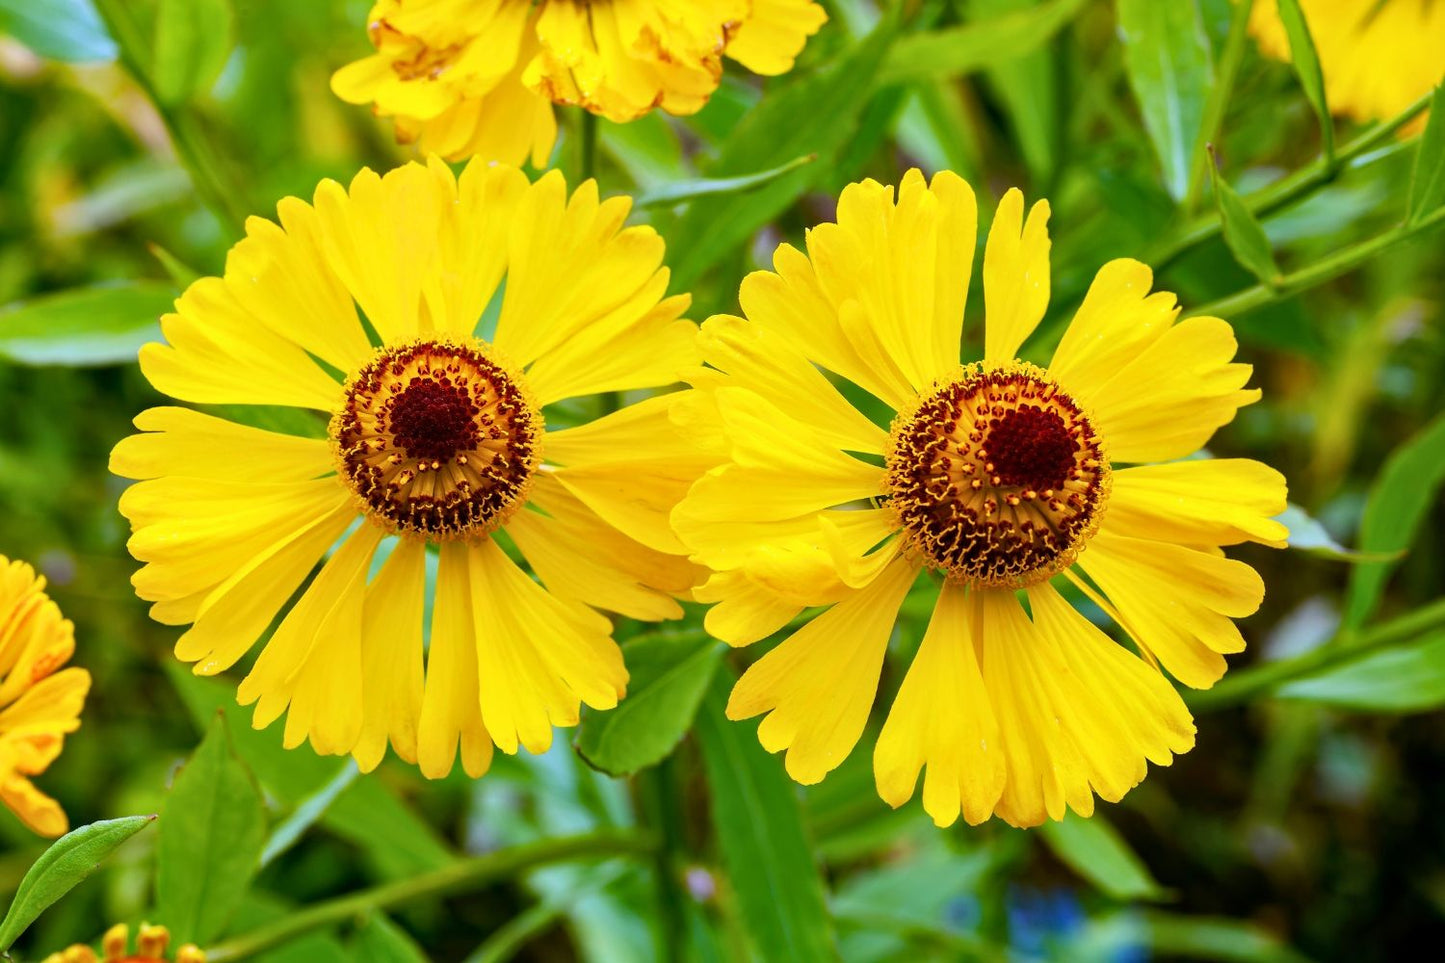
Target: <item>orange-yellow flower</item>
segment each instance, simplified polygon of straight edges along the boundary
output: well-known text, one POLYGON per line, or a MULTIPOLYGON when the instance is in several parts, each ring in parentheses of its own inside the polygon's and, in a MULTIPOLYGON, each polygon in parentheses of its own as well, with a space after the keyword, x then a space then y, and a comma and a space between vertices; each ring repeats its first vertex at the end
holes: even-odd
POLYGON ((65 735, 76 731, 91 679, 85 668, 63 668, 74 652, 74 628, 44 591, 45 582, 30 565, 0 556, 0 794, 0 798, 27 826, 43 836, 58 837, 68 830, 68 819, 60 806, 33 785, 30 778, 44 772, 62 751, 65 735))
POLYGON ((827 17, 814 0, 694 0, 685 4, 653 0, 611 0, 605 3, 541 0, 379 0, 371 10, 369 31, 376 53, 338 70, 331 84, 338 97, 355 104, 373 103, 378 116, 394 117, 398 138, 453 159, 471 157, 545 167, 557 134, 553 104, 578 106, 618 122, 632 121, 655 107, 677 115, 699 111, 719 84, 724 55, 763 75, 788 72, 805 43, 827 17))
MULTIPOLYGON (((142 923, 139 928, 134 955, 129 954, 129 928, 124 924, 116 924, 107 931, 102 939, 102 955, 98 955, 89 945, 76 944, 47 957, 43 963, 170 963, 171 959, 167 952, 170 941, 170 934, 166 927, 142 923)), ((206 963, 206 954, 193 944, 185 944, 177 949, 173 963, 206 963)))
POLYGON ((648 620, 675 618, 695 575, 665 516, 686 487, 688 466, 670 457, 669 395, 650 397, 601 418, 589 396, 669 385, 696 362, 695 326, 681 317, 689 298, 668 295, 663 240, 649 227, 625 227, 628 198, 601 199, 592 180, 570 195, 557 171, 532 182, 516 168, 474 162, 458 177, 436 157, 380 176, 366 169, 349 186, 324 180, 311 203, 288 197, 279 204, 279 224, 252 217, 223 274, 194 282, 161 323, 167 341, 141 349, 141 370, 158 390, 195 405, 282 406, 284 430, 265 430, 185 407, 151 408, 112 453, 112 471, 136 480, 119 502, 134 531, 128 547, 145 565, 132 580, 159 622, 190 626, 177 642, 176 654, 205 676, 223 672, 268 639, 238 690, 259 728, 285 715, 285 745, 354 756, 364 771, 378 765, 388 744, 430 778, 447 774, 459 750, 467 773, 481 775, 497 747, 546 751, 555 726, 575 725, 581 704, 609 708, 624 694, 628 675, 604 610, 648 620))
POLYGON ((999 816, 1020 827, 1094 810, 1094 794, 1112 801, 1194 742, 1192 717, 1159 666, 1190 687, 1210 687, 1245 643, 1233 620, 1256 611, 1264 586, 1252 567, 1225 557, 1221 547, 1247 541, 1282 544, 1286 486, 1280 474, 1254 460, 1189 458, 1258 391, 1245 388, 1252 368, 1231 361, 1237 345, 1226 321, 1202 317, 1180 320, 1173 295, 1153 292, 1150 268, 1131 260, 1103 266, 1046 369, 1018 360, 1017 352, 1044 315, 1050 292, 1047 202, 1026 211, 1018 190, 1004 195, 983 256, 984 350, 982 360, 961 364, 960 343, 978 230, 975 197, 967 182, 945 171, 929 183, 914 169, 897 191, 869 180, 842 191, 836 221, 810 230, 805 253, 782 244, 772 270, 751 274, 740 287, 743 317, 714 316, 701 329, 706 368, 676 416, 718 459, 673 513, 675 529, 714 574, 696 596, 715 603, 705 622, 712 633, 737 646, 778 633, 808 607, 829 606, 746 670, 726 708, 734 720, 763 715, 758 737, 800 783, 816 783, 845 759, 864 731, 901 604, 921 576, 938 589, 932 618, 882 729, 873 758, 878 791, 895 807, 910 799, 924 769, 923 806, 940 825, 999 816), (1066 590, 1093 600, 1132 640, 1140 655, 1114 642, 1068 602, 1066 590))

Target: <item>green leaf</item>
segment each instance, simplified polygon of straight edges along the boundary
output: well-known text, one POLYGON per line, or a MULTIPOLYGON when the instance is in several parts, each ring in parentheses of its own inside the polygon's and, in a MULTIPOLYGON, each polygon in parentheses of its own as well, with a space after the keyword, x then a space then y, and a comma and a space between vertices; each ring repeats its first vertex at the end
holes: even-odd
MULTIPOLYGON (((298 804, 319 791, 336 776, 335 761, 304 751, 283 749, 279 725, 260 731, 250 726, 251 710, 236 704, 234 683, 195 676, 176 660, 166 661, 166 671, 198 727, 205 727, 218 710, 227 714, 235 748, 269 792, 287 804, 298 804)), ((382 876, 396 880, 448 865, 455 860, 434 829, 376 779, 358 780, 342 792, 321 818, 322 825, 364 852, 382 876)))
POLYGON ((156 819, 152 814, 96 822, 71 831, 54 842, 27 871, 0 926, 0 952, 7 950, 42 913, 87 877, 120 845, 156 819))
POLYGON ((156 16, 152 79, 159 99, 167 105, 183 103, 210 89, 225 65, 233 45, 234 13, 229 0, 160 0, 156 16))
POLYGON ((738 124, 708 172, 714 177, 735 177, 773 169, 806 154, 815 153, 824 163, 804 166, 782 175, 743 196, 705 196, 695 200, 669 236, 673 289, 688 290, 715 262, 747 241, 756 231, 794 203, 846 143, 867 103, 877 70, 899 27, 897 13, 884 18, 867 38, 828 69, 810 76, 801 76, 767 96, 738 124))
POLYGON ((263 798, 249 770, 234 753, 225 717, 218 712, 200 746, 175 779, 163 812, 157 850, 157 915, 179 942, 204 944, 218 936, 247 893, 253 875, 257 872, 265 834, 266 819, 263 798))
MULTIPOLYGON (((1358 545, 1363 552, 1389 554, 1394 558, 1408 550, 1445 477, 1445 415, 1441 415, 1389 456, 1373 484, 1361 523, 1358 545)), ((1385 583, 1398 560, 1391 560, 1359 565, 1353 568, 1346 598, 1344 624, 1352 629, 1360 626, 1376 611, 1385 583)))
POLYGON ((1217 165, 1211 157, 1209 169, 1225 241, 1237 262, 1266 284, 1276 284, 1281 274, 1274 258, 1271 245, 1261 225, 1236 192, 1218 172, 1217 165))
POLYGON ((0 0, 0 34, 10 35, 41 56, 69 62, 94 62, 115 60, 118 50, 90 0, 0 0))
POLYGON ((314 793, 302 800, 290 816, 275 829, 267 840, 260 857, 260 866, 266 866, 289 848, 324 815, 340 794, 353 784, 359 774, 355 761, 348 759, 342 764, 335 777, 314 793))
POLYGON ((159 316, 172 310, 177 291, 163 282, 138 281, 79 288, 0 308, 0 356, 21 364, 84 367, 135 362, 140 345, 160 339, 159 316))
POLYGON ((1321 128, 1322 152, 1326 158, 1333 158, 1333 123, 1326 98, 1323 75, 1319 59, 1305 16, 1298 0, 1278 0, 1278 12, 1288 37, 1291 53, 1291 60, 1302 87, 1316 114, 1321 128))
POLYGON ((1436 633, 1414 642, 1367 654, 1348 662, 1288 683, 1277 691, 1277 696, 1352 709, 1379 712, 1416 712, 1436 709, 1445 704, 1445 633, 1436 633))
POLYGON ((759 746, 753 724, 737 724, 724 718, 728 693, 736 678, 729 670, 716 672, 697 719, 696 732, 704 758, 716 837, 742 918, 762 960, 836 960, 838 956, 824 897, 823 884, 804 825, 795 787, 783 770, 782 763, 759 746))
POLYGON ((1004 64, 1040 48, 1073 19, 1084 4, 1084 0, 1052 0, 1025 11, 1013 12, 980 20, 972 20, 964 25, 920 34, 900 39, 889 54, 880 72, 879 83, 894 83, 929 78, 951 77, 1004 64))
POLYGON ((375 912, 368 916, 356 934, 354 958, 358 963, 428 963, 426 955, 409 935, 384 915, 375 912))
POLYGON ((738 194, 754 189, 817 160, 817 154, 809 154, 794 159, 780 166, 754 174, 727 178, 683 180, 663 185, 637 198, 633 206, 640 208, 680 202, 706 196, 738 194))
POLYGON ((1070 813, 1061 821, 1047 821, 1040 827, 1043 837, 1055 855, 1063 862, 1105 894, 1118 901, 1166 899, 1170 895, 1153 877, 1146 866, 1114 828, 1101 815, 1085 818, 1070 813))
POLYGON ((1191 158, 1201 135, 1205 103, 1212 78, 1211 52, 1195 0, 1117 0, 1118 23, 1124 43, 1124 58, 1129 80, 1142 114, 1144 126, 1161 161, 1165 186, 1175 200, 1181 199, 1187 191, 1191 158))
MULTIPOLYGON (((1061 129, 1060 121, 1058 72, 1061 62, 1054 51, 1042 46, 1024 55, 1013 57, 988 69, 987 74, 990 89, 1002 105, 1031 176, 1037 183, 1048 183, 1055 169, 1061 129)), ((986 17, 1017 13, 1033 14, 1044 9, 1033 0, 970 0, 967 9, 972 24, 986 17)))
POLYGON ((721 646, 697 632, 678 635, 652 634, 633 639, 621 647, 630 676, 627 698, 611 711, 588 713, 581 723, 575 745, 579 754, 589 765, 611 775, 628 775, 660 761, 672 751, 688 730, 723 652, 721 646))
POLYGON ((1348 549, 1333 538, 1323 524, 1309 514, 1300 506, 1290 503, 1284 512, 1275 518, 1289 530, 1288 547, 1324 558, 1346 562, 1384 561, 1397 557, 1400 553, 1370 553, 1348 549))
POLYGON ((1417 152, 1411 183, 1407 212, 1407 224, 1414 226, 1445 203, 1445 85, 1436 86, 1431 102, 1429 118, 1417 152))
POLYGON ((1160 957, 1170 959, 1195 959, 1219 963, 1309 963, 1308 959, 1285 946, 1274 936, 1253 924, 1237 920, 1179 916, 1155 912, 1147 915, 1148 944, 1160 957))

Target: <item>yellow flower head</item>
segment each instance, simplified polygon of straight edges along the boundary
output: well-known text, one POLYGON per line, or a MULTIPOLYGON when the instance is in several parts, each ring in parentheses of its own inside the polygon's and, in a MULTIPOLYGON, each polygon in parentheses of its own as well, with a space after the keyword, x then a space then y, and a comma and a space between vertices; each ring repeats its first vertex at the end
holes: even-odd
MULTIPOLYGON (((1300 0, 1319 57, 1331 112, 1361 121, 1391 118, 1445 80, 1445 5, 1435 0, 1300 0)), ((1290 45, 1275 0, 1255 0, 1249 27, 1266 55, 1285 62, 1290 59, 1290 45)))
POLYGON ((378 0, 371 12, 369 32, 377 53, 338 70, 331 83, 336 94, 351 104, 372 103, 378 115, 394 117, 399 139, 455 159, 474 155, 513 164, 546 165, 557 134, 552 104, 576 105, 618 122, 632 121, 657 106, 676 115, 699 111, 719 84, 724 53, 759 74, 774 75, 788 71, 807 40, 827 18, 814 0, 605 0, 378 0))
POLYGON ((696 595, 716 604, 707 615, 709 630, 735 646, 777 633, 808 606, 832 606, 756 662, 734 687, 727 713, 736 720, 765 714, 758 737, 769 751, 787 750, 786 769, 801 783, 816 783, 848 756, 865 727, 900 604, 925 569, 941 587, 930 624, 887 717, 873 756, 879 793, 894 807, 908 800, 924 767, 923 806, 940 825, 999 816, 1020 827, 1093 810, 1093 794, 1114 802, 1144 777, 1147 759, 1163 766, 1194 743, 1191 716, 1158 665, 1189 686, 1211 686, 1244 643, 1232 620, 1256 611, 1264 591, 1257 573, 1218 549, 1247 539, 1278 546, 1287 533, 1272 517, 1285 509, 1285 480, 1266 466, 1248 460, 1185 460, 1259 393, 1244 388, 1252 369, 1231 362, 1237 345, 1227 322, 1203 317, 1180 321, 1173 295, 1151 292, 1151 270, 1132 260, 1113 261, 1101 269, 1047 369, 1018 361, 1015 353, 1044 315, 1050 292, 1046 201, 1024 216, 1023 196, 1013 189, 1000 202, 984 252, 985 351, 981 361, 961 365, 959 350, 977 231, 975 197, 967 182, 946 171, 929 183, 914 169, 897 191, 869 180, 843 190, 835 223, 813 228, 805 252, 781 245, 772 272, 755 272, 741 284, 742 317, 711 317, 700 333, 707 368, 675 415, 719 460, 672 513, 676 529, 714 574, 696 595), (1134 641, 1143 659, 1117 644, 1072 607, 1057 588, 1067 582, 1097 602, 1134 641), (846 400, 840 381, 872 395, 894 414, 887 430, 846 400))
POLYGON ((45 582, 30 565, 0 556, 0 798, 31 830, 48 837, 58 837, 68 830, 68 819, 58 804, 34 786, 29 778, 45 771, 62 751, 65 734, 78 730, 80 714, 91 683, 89 672, 78 667, 62 668, 74 652, 74 628, 44 591, 45 582))
MULTIPOLYGON (((98 956, 89 945, 77 944, 47 957, 43 963, 138 963, 170 963, 172 958, 166 953, 170 942, 170 934, 166 927, 142 923, 138 931, 134 955, 128 955, 129 943, 129 930, 125 924, 116 924, 107 931, 102 939, 102 956, 98 956)), ((206 963, 206 954, 193 944, 185 944, 176 951, 173 963, 206 963)))
POLYGON ((671 457, 670 396, 655 397, 578 426, 579 396, 667 385, 697 363, 694 324, 681 319, 688 297, 665 297, 664 241, 649 227, 624 227, 628 198, 601 200, 591 180, 571 194, 556 171, 533 183, 515 168, 473 162, 459 178, 436 157, 379 176, 365 169, 349 185, 322 181, 311 204, 289 197, 279 203, 279 225, 256 217, 229 255, 224 276, 196 281, 161 322, 166 341, 141 349, 141 369, 158 390, 193 404, 287 406, 321 414, 296 415, 309 435, 262 430, 189 408, 159 406, 136 417, 139 433, 116 445, 111 470, 138 481, 120 499, 134 532, 128 547, 145 565, 132 580, 159 622, 189 625, 175 651, 205 676, 230 668, 281 617, 238 692, 261 728, 286 713, 285 744, 311 743, 320 754, 352 754, 364 771, 377 766, 388 744, 432 778, 450 772, 460 742, 463 766, 474 777, 487 770, 493 749, 545 751, 555 725, 575 725, 580 703, 611 708, 624 693, 627 674, 603 609, 646 620, 675 618, 695 575, 666 519, 695 467, 671 457), (440 548, 433 611, 424 619, 428 545, 440 548))

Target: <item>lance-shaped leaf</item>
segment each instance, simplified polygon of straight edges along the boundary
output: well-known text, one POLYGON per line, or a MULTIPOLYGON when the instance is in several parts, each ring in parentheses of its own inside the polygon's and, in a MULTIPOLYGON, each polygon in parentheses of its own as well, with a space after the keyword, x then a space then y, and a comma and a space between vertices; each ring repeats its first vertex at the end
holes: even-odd
POLYGON ((1322 149, 1326 158, 1333 158, 1333 126, 1325 91, 1323 75, 1317 52, 1304 13, 1298 0, 1278 0, 1278 11, 1290 44, 1291 60, 1302 87, 1318 118, 1321 130, 1322 149))

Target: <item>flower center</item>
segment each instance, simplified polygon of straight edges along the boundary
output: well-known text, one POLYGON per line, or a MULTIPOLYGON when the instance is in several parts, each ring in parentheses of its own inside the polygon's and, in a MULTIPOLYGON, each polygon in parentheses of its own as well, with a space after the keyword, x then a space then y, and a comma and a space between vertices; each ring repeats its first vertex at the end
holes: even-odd
POLYGON ((1021 587, 1041 582, 1067 567, 1097 528, 1110 487, 1110 472, 1103 444, 1079 406, 1041 369, 1019 362, 988 370, 973 364, 921 397, 914 411, 900 413, 893 425, 887 459, 890 499, 913 550, 952 579, 988 587, 1021 587))
POLYGON ((540 461, 540 442, 544 428, 541 415, 526 396, 518 377, 490 358, 483 343, 424 340, 382 349, 347 382, 344 406, 332 418, 330 429, 337 451, 339 475, 359 497, 367 516, 391 531, 445 541, 480 534, 498 527, 523 501, 532 475, 540 461))

